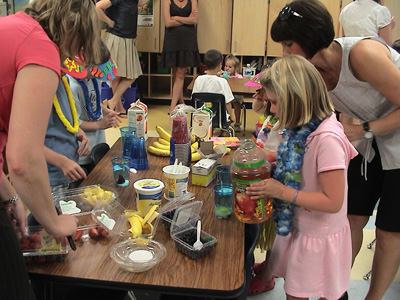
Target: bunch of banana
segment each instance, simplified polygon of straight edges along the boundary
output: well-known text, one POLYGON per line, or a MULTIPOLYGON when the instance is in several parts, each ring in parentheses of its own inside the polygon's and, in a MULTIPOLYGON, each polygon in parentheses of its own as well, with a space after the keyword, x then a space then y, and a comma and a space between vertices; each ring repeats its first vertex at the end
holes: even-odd
MULTIPOLYGON (((153 142, 153 144, 148 147, 148 152, 157 156, 163 156, 168 157, 170 154, 170 140, 171 136, 165 129, 160 126, 156 125, 156 130, 159 135, 159 136, 158 140, 153 142)), ((196 152, 196 150, 199 146, 195 136, 191 134, 191 143, 192 161, 197 161, 201 159, 200 154, 196 152)))
POLYGON ((152 207, 145 216, 146 217, 142 217, 139 213, 139 212, 131 210, 125 210, 124 214, 128 217, 128 222, 130 223, 131 227, 128 231, 132 234, 132 238, 136 238, 139 237, 143 234, 151 234, 153 231, 153 227, 152 222, 158 217, 159 213, 156 211, 158 207, 158 205, 153 205, 152 207))

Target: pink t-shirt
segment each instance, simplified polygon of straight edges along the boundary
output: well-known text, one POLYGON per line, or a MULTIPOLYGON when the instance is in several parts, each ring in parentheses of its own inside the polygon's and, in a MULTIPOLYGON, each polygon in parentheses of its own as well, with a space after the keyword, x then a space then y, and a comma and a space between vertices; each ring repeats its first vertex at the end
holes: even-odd
MULTIPOLYGON (((0 18, 0 64, 1 68, 0 73, 0 154, 2 153, 7 139, 9 121, 10 117, 14 86, 17 74, 24 66, 31 64, 35 64, 43 66, 53 70, 60 76, 60 56, 57 46, 52 42, 39 24, 39 23, 23 12, 17 12, 16 14, 0 18)), ((0 166, 1 170, 3 166, 3 159, 1 154, 0 156, 0 166)))

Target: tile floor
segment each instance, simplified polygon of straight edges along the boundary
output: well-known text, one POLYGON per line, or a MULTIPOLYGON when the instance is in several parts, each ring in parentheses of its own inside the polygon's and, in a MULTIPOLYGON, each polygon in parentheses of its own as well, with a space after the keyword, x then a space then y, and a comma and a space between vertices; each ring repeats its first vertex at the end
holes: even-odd
MULTIPOLYGON (((373 216, 364 230, 364 243, 353 267, 351 277, 350 287, 348 291, 350 300, 359 300, 364 299, 369 287, 369 280, 364 280, 363 277, 370 269, 372 263, 374 247, 368 250, 367 246, 374 238, 374 225, 375 219, 373 216)), ((157 137, 158 135, 155 128, 157 124, 170 131, 170 127, 168 113, 169 109, 168 102, 164 105, 154 104, 147 102, 149 111, 148 120, 148 135, 151 137, 157 137)), ((271 291, 254 296, 248 296, 247 300, 272 300, 285 299, 285 294, 283 288, 283 279, 277 279, 275 288, 271 291)), ((400 272, 398 272, 394 281, 384 296, 382 300, 396 300, 400 299, 400 272)), ((255 125, 258 120, 258 115, 249 108, 247 110, 247 117, 245 137, 251 137, 251 132, 255 130, 255 125)), ((121 136, 118 128, 106 129, 106 139, 110 146, 121 136)), ((261 253, 260 249, 255 250, 256 262, 264 261, 265 253, 261 253)), ((127 119, 123 119, 121 126, 127 126, 127 119)), ((244 138, 241 132, 238 136, 241 140, 244 138)))

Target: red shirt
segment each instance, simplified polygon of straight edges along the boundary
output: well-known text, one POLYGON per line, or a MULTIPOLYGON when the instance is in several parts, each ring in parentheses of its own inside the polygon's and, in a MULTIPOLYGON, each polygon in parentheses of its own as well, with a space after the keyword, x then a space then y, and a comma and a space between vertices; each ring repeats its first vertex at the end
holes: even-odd
MULTIPOLYGON (((7 140, 8 128, 13 97, 13 91, 16 78, 18 71, 27 65, 31 64, 35 64, 43 66, 53 70, 60 76, 60 56, 57 46, 51 41, 38 22, 23 12, 18 12, 16 14, 0 18, 0 114, 0 153, 2 153, 7 140)), ((3 166, 3 158, 0 154, 0 170, 3 166)))

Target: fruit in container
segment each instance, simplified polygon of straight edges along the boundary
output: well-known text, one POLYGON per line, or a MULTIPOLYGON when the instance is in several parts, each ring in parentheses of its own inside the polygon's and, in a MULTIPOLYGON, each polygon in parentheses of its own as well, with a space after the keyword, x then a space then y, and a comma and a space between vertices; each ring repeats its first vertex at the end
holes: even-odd
POLYGON ((152 233, 154 228, 152 224, 153 221, 157 218, 159 214, 156 210, 160 207, 157 205, 153 205, 151 208, 144 217, 140 216, 139 212, 131 210, 125 210, 124 214, 128 217, 128 221, 131 227, 128 231, 131 233, 131 237, 134 238, 140 237, 143 234, 150 234, 152 233))
POLYGON ((98 205, 96 204, 102 203, 107 204, 112 202, 115 198, 113 191, 105 190, 99 186, 94 186, 96 187, 89 187, 84 189, 83 192, 83 198, 82 196, 83 201, 88 203, 93 206, 98 205))

